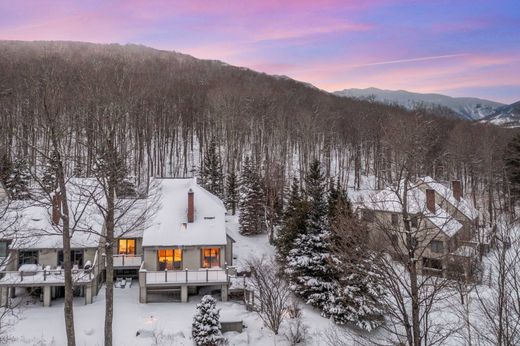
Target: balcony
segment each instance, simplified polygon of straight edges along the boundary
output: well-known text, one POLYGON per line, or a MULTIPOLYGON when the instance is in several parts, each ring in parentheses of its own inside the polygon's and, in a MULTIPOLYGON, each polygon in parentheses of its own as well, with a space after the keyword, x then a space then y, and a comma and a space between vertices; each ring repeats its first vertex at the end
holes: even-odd
POLYGON ((142 257, 141 256, 131 255, 114 255, 113 258, 113 264, 114 268, 134 268, 138 269, 141 265, 142 261, 142 257))
POLYGON ((140 275, 142 278, 144 275, 144 282, 146 286, 156 286, 197 285, 195 286, 225 284, 228 282, 228 276, 225 270, 218 268, 215 269, 185 270, 177 270, 151 271, 141 270, 140 275))

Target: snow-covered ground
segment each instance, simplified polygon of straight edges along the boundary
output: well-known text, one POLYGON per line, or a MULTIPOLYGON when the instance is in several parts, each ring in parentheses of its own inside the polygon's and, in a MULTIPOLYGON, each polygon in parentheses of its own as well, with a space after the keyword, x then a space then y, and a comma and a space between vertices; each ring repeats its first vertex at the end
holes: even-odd
MULTIPOLYGON (((190 297, 189 303, 166 302, 158 303, 140 304, 138 298, 139 289, 136 282, 131 288, 116 288, 114 306, 114 345, 193 345, 191 338, 191 326, 196 304, 200 301, 200 297, 190 297)), ((20 308, 21 317, 7 333, 13 338, 11 345, 64 345, 66 341, 63 313, 63 299, 53 300, 51 307, 45 308, 40 302, 32 301, 20 308)), ((243 320, 246 327, 242 333, 225 333, 230 345, 289 345, 283 334, 275 337, 265 326, 255 312, 247 312, 244 305, 238 302, 228 302, 224 303, 219 301, 217 307, 221 309, 221 320, 243 320)), ((83 298, 76 298, 74 313, 77 345, 103 345, 104 312, 105 302, 104 289, 97 295, 91 305, 83 305, 83 298)), ((251 237, 243 237, 238 232, 236 218, 228 218, 228 231, 236 241, 235 255, 239 264, 245 261, 252 256, 273 255, 275 250, 268 244, 266 235, 251 237)), ((321 333, 331 327, 332 323, 308 306, 304 306, 304 322, 309 327, 310 345, 323 345, 321 333)))

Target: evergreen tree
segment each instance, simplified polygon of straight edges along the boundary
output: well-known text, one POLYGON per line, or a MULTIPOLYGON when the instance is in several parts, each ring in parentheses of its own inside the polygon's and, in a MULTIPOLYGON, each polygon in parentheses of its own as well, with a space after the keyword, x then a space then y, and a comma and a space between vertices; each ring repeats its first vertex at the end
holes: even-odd
POLYGON ((12 163, 10 158, 7 152, 6 152, 1 156, 0 157, 0 182, 6 184, 7 181, 12 171, 12 163))
POLYGON ((212 138, 206 151, 204 155, 203 165, 202 165, 200 173, 201 184, 204 188, 221 198, 223 198, 223 177, 221 159, 217 149, 217 144, 215 138, 212 138))
POLYGON ((12 170, 9 176, 6 181, 6 187, 12 199, 26 199, 30 198, 29 190, 30 178, 30 171, 27 163, 25 159, 16 159, 13 164, 12 170))
POLYGON ((237 177, 235 170, 234 169, 229 172, 227 177, 226 186, 226 206, 228 210, 231 210, 233 216, 235 215, 239 199, 239 193, 237 177))
POLYGON ((295 293, 305 299, 307 303, 319 308, 324 308, 331 294, 337 288, 335 279, 338 275, 340 262, 331 252, 331 234, 328 228, 327 217, 326 182, 322 174, 319 161, 314 161, 311 165, 309 172, 305 179, 306 187, 305 191, 309 206, 306 231, 296 238, 287 258, 287 265, 286 270, 290 277, 291 287, 295 293))
POLYGON ((216 307, 216 300, 212 297, 206 294, 197 305, 196 309, 197 309, 192 325, 192 336, 197 346, 214 346, 223 344, 225 340, 222 335, 220 322, 219 320, 220 316, 219 311, 216 307))
POLYGON ((56 190, 57 186, 57 180, 56 176, 57 166, 57 158, 56 153, 57 152, 53 151, 44 166, 41 180, 41 184, 44 191, 49 194, 56 190))
POLYGON ((284 263, 289 253, 289 252, 293 247, 295 239, 301 234, 306 232, 306 224, 308 204, 301 196, 299 186, 299 182, 297 178, 294 178, 291 186, 290 195, 282 219, 282 223, 275 242, 277 249, 277 256, 280 261, 284 263))
POLYGON ((265 215, 264 194, 258 170, 246 156, 246 158, 242 172, 241 181, 239 211, 240 209, 239 220, 239 232, 244 235, 248 235, 259 234, 265 231, 265 215))
POLYGON ((375 255, 367 248, 367 237, 362 225, 352 212, 351 204, 346 195, 346 191, 341 188, 338 183, 336 189, 335 204, 330 204, 332 210, 331 217, 332 240, 334 244, 341 244, 335 246, 333 250, 340 259, 341 266, 336 267, 336 275, 334 279, 334 289, 329 292, 329 297, 323 308, 324 315, 331 318, 338 324, 350 323, 366 330, 371 330, 382 324, 384 312, 380 303, 385 293, 381 275, 374 269, 375 255))

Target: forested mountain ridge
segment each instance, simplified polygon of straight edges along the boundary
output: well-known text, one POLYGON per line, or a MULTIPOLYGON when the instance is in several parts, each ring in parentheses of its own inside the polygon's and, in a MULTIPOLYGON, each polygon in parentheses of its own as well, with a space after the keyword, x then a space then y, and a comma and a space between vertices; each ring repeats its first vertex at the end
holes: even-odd
POLYGON ((1 163, 3 172, 16 158, 25 157, 32 168, 42 164, 40 153, 50 151, 49 137, 42 115, 51 115, 63 123, 63 136, 67 144, 68 168, 72 174, 91 175, 96 156, 96 145, 108 125, 132 175, 142 178, 149 176, 185 176, 198 172, 209 142, 215 138, 224 176, 241 169, 245 156, 250 156, 262 177, 268 203, 272 206, 282 200, 291 177, 303 174, 314 157, 323 161, 325 175, 358 186, 362 175, 375 177, 376 187, 397 177, 392 164, 398 160, 414 160, 417 175, 426 174, 444 179, 459 176, 468 184, 504 192, 502 152, 514 132, 493 126, 438 116, 424 110, 407 110, 401 107, 337 96, 290 79, 271 76, 215 61, 199 60, 184 54, 162 51, 135 45, 107 45, 73 42, 32 42, 2 41, 0 45, 0 115, 1 163))

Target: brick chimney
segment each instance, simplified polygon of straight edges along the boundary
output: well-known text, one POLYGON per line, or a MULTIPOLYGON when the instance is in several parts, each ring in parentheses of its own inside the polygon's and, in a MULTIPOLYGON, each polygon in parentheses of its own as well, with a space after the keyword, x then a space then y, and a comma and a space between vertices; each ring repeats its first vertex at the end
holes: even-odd
POLYGON ((52 200, 52 224, 54 225, 58 225, 60 221, 61 215, 61 199, 60 195, 56 193, 56 194, 53 195, 52 200))
POLYGON ((455 180, 453 181, 452 182, 452 186, 453 196, 456 200, 460 202, 461 198, 463 197, 462 188, 461 182, 459 180, 455 180))
POLYGON ((426 206, 428 210, 432 213, 435 213, 436 211, 435 196, 435 190, 431 189, 426 189, 426 206))
POLYGON ((188 210, 187 217, 188 223, 193 223, 194 221, 194 193, 192 189, 190 188, 188 192, 188 210))

